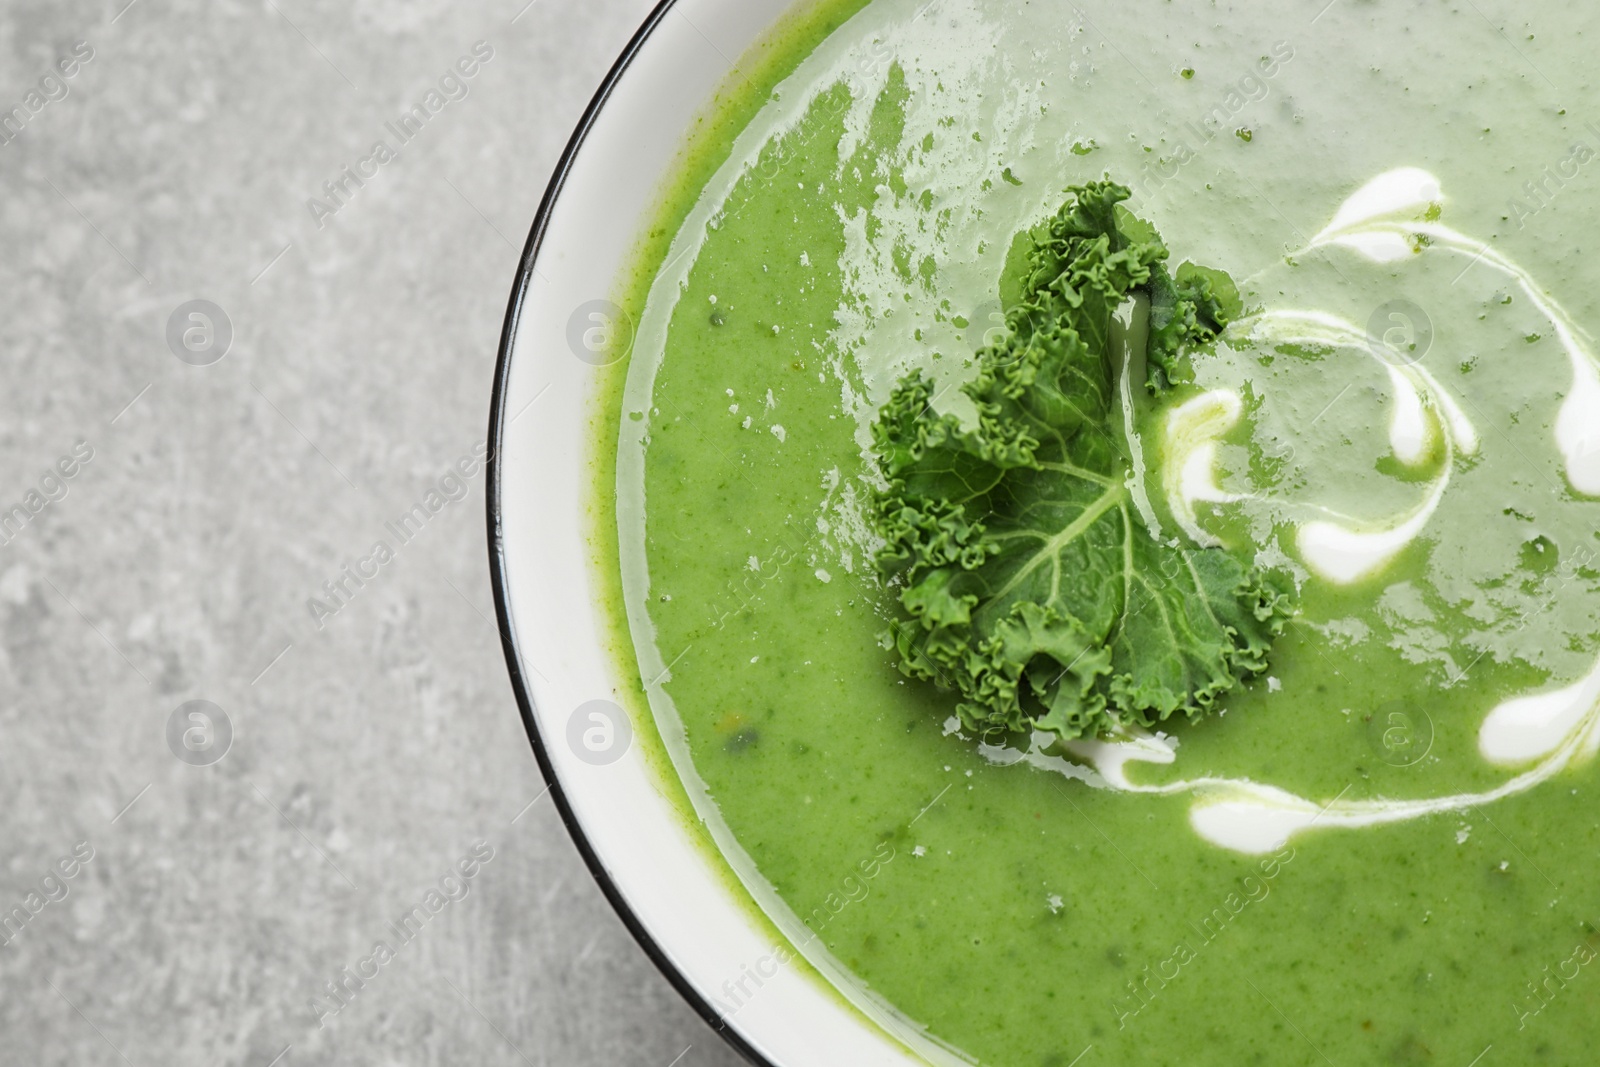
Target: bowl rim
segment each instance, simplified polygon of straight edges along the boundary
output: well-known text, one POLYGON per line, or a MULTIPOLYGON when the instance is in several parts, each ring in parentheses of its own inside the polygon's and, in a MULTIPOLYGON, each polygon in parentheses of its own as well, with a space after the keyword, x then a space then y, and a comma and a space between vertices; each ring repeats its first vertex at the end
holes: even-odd
POLYGON ((509 391, 511 359, 525 302, 554 209, 576 160, 612 93, 677 0, 659 0, 619 54, 586 107, 557 162, 534 217, 518 265, 500 335, 494 373, 487 434, 486 522, 490 577, 499 635, 514 695, 537 765, 568 833, 599 888, 636 942, 678 993, 725 1042, 756 1067, 779 1067, 756 1049, 677 968, 622 895, 599 858, 564 791, 536 721, 535 706, 523 671, 520 645, 510 609, 502 517, 501 452, 509 391))

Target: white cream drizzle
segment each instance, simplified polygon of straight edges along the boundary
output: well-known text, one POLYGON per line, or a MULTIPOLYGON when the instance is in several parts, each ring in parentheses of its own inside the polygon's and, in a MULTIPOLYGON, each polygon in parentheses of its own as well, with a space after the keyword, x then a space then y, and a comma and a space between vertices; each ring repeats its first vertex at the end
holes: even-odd
MULTIPOLYGON (((1395 400, 1390 426, 1390 444, 1398 459, 1413 465, 1421 458, 1432 429, 1442 432, 1446 446, 1445 461, 1423 500, 1412 510, 1379 523, 1358 523, 1347 518, 1313 520, 1300 525, 1296 543, 1307 565, 1325 579, 1345 585, 1369 576, 1420 536, 1442 499, 1449 484, 1456 452, 1475 454, 1481 444, 1475 428, 1433 376, 1419 366, 1386 364, 1395 400), (1444 412, 1443 426, 1428 418, 1430 406, 1444 412)), ((1249 339, 1270 344, 1293 343, 1319 344, 1361 353, 1377 362, 1382 342, 1342 318, 1319 312, 1268 312, 1249 322, 1249 339)))
POLYGON ((1571 738, 1581 735, 1584 743, 1575 755, 1592 756, 1600 739, 1600 730, 1595 729, 1595 720, 1600 714, 1600 663, 1580 681, 1560 689, 1513 698, 1501 704, 1485 718, 1479 732, 1479 751, 1487 761, 1498 766, 1516 766, 1540 759, 1559 755, 1571 738))
MULTIPOLYGON (((1486 715, 1479 732, 1479 752, 1488 764, 1499 767, 1530 767, 1490 791, 1417 799, 1334 800, 1320 804, 1276 786, 1243 778, 1206 777, 1157 785, 1138 784, 1128 774, 1131 763, 1172 764, 1177 741, 1164 735, 1138 734, 1115 740, 1076 741, 1063 746, 1073 759, 1054 754, 1048 735, 1036 735, 1026 761, 1099 787, 1130 793, 1195 796, 1189 819, 1198 836, 1220 847, 1247 854, 1269 853, 1313 826, 1353 829, 1396 823, 1485 805, 1527 791, 1600 750, 1600 669, 1599 662, 1587 677, 1564 687, 1509 698, 1486 715)), ((1399 216, 1430 212, 1443 202, 1439 180, 1419 168, 1400 168, 1377 176, 1348 197, 1307 249, 1345 247, 1380 263, 1436 248, 1470 256, 1511 277, 1551 324, 1573 367, 1573 385, 1562 405, 1554 434, 1571 486, 1580 493, 1600 496, 1600 371, 1582 330, 1538 288, 1529 273, 1488 245, 1429 219, 1405 220, 1399 216)), ((1299 523, 1296 542, 1308 568, 1325 580, 1345 585, 1370 575, 1422 534, 1444 496, 1457 455, 1476 454, 1480 436, 1455 399, 1422 366, 1385 362, 1391 387, 1390 449, 1399 461, 1415 468, 1427 459, 1436 433, 1442 435, 1445 462, 1414 509, 1374 524, 1309 506, 1326 515, 1299 523)), ((1232 390, 1212 390, 1172 409, 1163 424, 1167 460, 1161 483, 1177 522, 1199 544, 1216 542, 1199 524, 1195 505, 1233 503, 1260 496, 1225 492, 1216 481, 1217 444, 1242 416, 1242 399, 1232 390)), ((1301 343, 1378 356, 1383 343, 1345 319, 1317 311, 1268 311, 1234 324, 1235 335, 1264 344, 1301 343)))
POLYGON ((1489 791, 1416 799, 1334 800, 1321 804, 1278 787, 1244 778, 1205 777, 1156 785, 1137 783, 1127 775, 1130 763, 1172 764, 1176 757, 1176 740, 1164 735, 1137 734, 1115 741, 1075 741, 1064 746, 1075 760, 1048 753, 1052 736, 1038 733, 1024 760, 1037 767, 1083 780, 1092 787, 1139 794, 1196 796, 1190 811, 1190 825, 1201 838, 1217 846, 1245 854, 1264 854, 1277 850, 1297 834, 1313 828, 1356 829, 1410 821, 1427 816, 1473 809, 1528 791, 1600 750, 1600 665, 1579 683, 1556 691, 1512 698, 1487 715, 1480 733, 1480 750, 1487 761, 1498 766, 1521 766, 1538 759, 1533 767, 1489 791))
POLYGON ((1600 496, 1600 373, 1589 335, 1538 287, 1531 274, 1491 245, 1432 220, 1403 217, 1443 205, 1442 188, 1437 178, 1418 168, 1401 168, 1378 175, 1347 199, 1330 223, 1308 244, 1308 250, 1330 245, 1345 246, 1377 262, 1390 262, 1416 253, 1418 236, 1428 239, 1422 251, 1441 250, 1472 258, 1513 279, 1538 311, 1549 321, 1569 360, 1573 381, 1559 412, 1555 433, 1558 448, 1565 461, 1566 476, 1573 489, 1585 495, 1600 496))
MULTIPOLYGON (((1365 522, 1315 509, 1333 516, 1305 521, 1299 527, 1296 544, 1306 564, 1323 579, 1345 585, 1369 576, 1420 536, 1444 496, 1456 452, 1471 455, 1480 447, 1477 431, 1448 394, 1427 371, 1415 365, 1386 365, 1395 402, 1389 430, 1391 448, 1398 460, 1413 467, 1425 458, 1434 433, 1442 433, 1446 446, 1445 461, 1423 500, 1414 509, 1378 522, 1365 522)), ((1175 515, 1186 533, 1204 546, 1216 541, 1198 525, 1196 503, 1224 503, 1261 498, 1253 494, 1229 494, 1217 487, 1214 472, 1217 439, 1230 430, 1242 413, 1242 400, 1232 390, 1213 390, 1169 412, 1164 428, 1169 468, 1162 479, 1175 515)), ((1377 362, 1380 342, 1344 319, 1322 312, 1272 311, 1235 323, 1235 332, 1250 341, 1272 345, 1288 343, 1312 344, 1361 353, 1377 362)))
POLYGON ((1238 423, 1243 411, 1243 403, 1237 391, 1220 388, 1190 399, 1167 413, 1163 429, 1168 460, 1162 471, 1162 487, 1171 503, 1175 520, 1190 539, 1202 546, 1220 545, 1220 541, 1199 525, 1195 509, 1196 503, 1233 503, 1245 497, 1223 491, 1218 485, 1215 476, 1218 441, 1238 423))
POLYGON ((1421 394, 1397 367, 1388 367, 1395 407, 1390 426, 1390 445, 1395 457, 1408 466, 1418 466, 1426 456, 1432 439, 1431 425, 1426 415, 1421 394))

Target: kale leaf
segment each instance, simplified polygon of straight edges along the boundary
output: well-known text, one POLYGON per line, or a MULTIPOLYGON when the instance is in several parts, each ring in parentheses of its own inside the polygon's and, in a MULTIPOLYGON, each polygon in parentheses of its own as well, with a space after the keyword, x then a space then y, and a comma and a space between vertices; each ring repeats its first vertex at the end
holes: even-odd
POLYGON ((1254 565, 1253 549, 1195 545, 1138 506, 1125 402, 1145 406, 1172 390, 1185 347, 1214 340, 1238 302, 1225 274, 1185 264, 1175 276, 1166 269, 1167 250, 1152 227, 1118 207, 1130 191, 1108 180, 1070 189, 1067 203, 1033 234, 1019 301, 1006 310, 1006 336, 977 352, 977 376, 962 388, 977 408, 976 426, 933 411, 934 385, 917 371, 900 381, 872 430, 885 488, 876 499, 875 524, 886 543, 878 559, 908 617, 895 622, 891 636, 905 674, 958 690, 960 721, 974 732, 1046 730, 1066 739, 1112 735, 1131 726, 1155 727, 1177 713, 1196 721, 1242 680, 1266 669, 1268 651, 1293 609, 1289 582, 1254 565), (1118 309, 1137 294, 1148 301, 1148 340, 1142 350, 1115 323, 1118 309))

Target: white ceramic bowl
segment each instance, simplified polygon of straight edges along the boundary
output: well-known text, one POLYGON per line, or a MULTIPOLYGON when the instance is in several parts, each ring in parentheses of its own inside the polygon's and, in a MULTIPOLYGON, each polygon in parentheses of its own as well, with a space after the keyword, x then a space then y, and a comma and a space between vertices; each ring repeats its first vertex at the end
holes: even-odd
MULTIPOLYGON (((601 371, 576 355, 569 332, 589 325, 588 312, 614 294, 642 228, 652 216, 694 118, 706 108, 731 64, 784 16, 792 0, 664 0, 634 37, 595 96, 559 164, 531 230, 508 310, 497 369, 489 438, 493 450, 488 495, 490 553, 499 623, 512 680, 534 750, 555 802, 599 884, 644 949, 695 1008, 753 1063, 787 1067, 961 1062, 861 993, 846 997, 847 975, 815 948, 786 963, 805 931, 732 847, 732 862, 695 839, 639 745, 626 743, 630 724, 590 718, 589 701, 609 699, 624 682, 603 644, 609 617, 591 563, 592 414, 601 371), (597 740, 604 753, 586 750, 582 734, 595 727, 597 740), (789 937, 757 918, 757 899, 789 937)), ((715 810, 702 810, 715 833, 715 810)))

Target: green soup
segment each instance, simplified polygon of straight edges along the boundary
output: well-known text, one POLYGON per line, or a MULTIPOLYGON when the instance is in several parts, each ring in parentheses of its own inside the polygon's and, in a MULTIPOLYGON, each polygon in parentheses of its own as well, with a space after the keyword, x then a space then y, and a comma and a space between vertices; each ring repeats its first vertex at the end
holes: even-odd
MULTIPOLYGON (((625 622, 674 762, 753 878, 777 892, 773 916, 806 954, 848 971, 843 994, 883 1002, 961 1056, 1004 1067, 1092 1064, 1589 1064, 1600 1036, 1600 791, 1592 761, 1600 687, 1600 385, 1585 324, 1597 321, 1600 129, 1579 106, 1591 75, 1583 10, 1541 1, 1501 12, 1364 0, 1276 5, 876 0, 788 56, 780 83, 736 98, 685 171, 687 209, 655 259, 625 385, 612 400, 602 448, 617 455, 616 512, 625 622), (1152 491, 1202 535, 1249 545, 1296 577, 1299 608, 1262 674, 1228 696, 1219 714, 1142 737, 1138 751, 970 736, 954 718, 951 691, 904 674, 885 636, 901 609, 874 565, 872 420, 903 373, 932 375, 946 411, 970 416, 958 388, 1007 305, 1008 265, 1070 186, 1108 175, 1132 188, 1131 210, 1157 227, 1174 255, 1228 271, 1247 308, 1143 431, 1152 491)), ((732 1015, 758 988, 731 983, 719 1008, 732 1015)))

